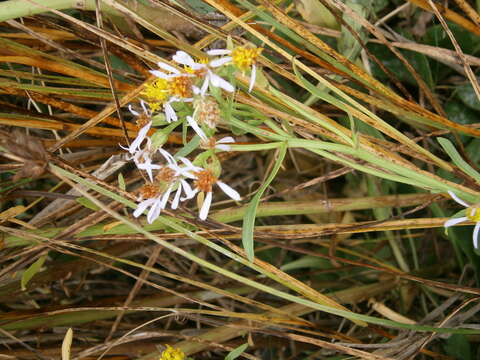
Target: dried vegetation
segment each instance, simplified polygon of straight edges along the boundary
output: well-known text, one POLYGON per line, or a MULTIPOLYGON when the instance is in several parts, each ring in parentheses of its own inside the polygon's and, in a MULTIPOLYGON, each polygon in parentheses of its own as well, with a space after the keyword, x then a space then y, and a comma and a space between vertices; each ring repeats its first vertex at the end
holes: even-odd
MULTIPOLYGON (((458 210, 446 192, 450 190, 466 201, 475 204, 480 191, 478 121, 480 87, 475 72, 480 63, 480 17, 470 1, 457 0, 442 4, 431 0, 389 1, 312 0, 278 1, 222 0, 134 1, 118 0, 52 1, 9 0, 0 3, 0 264, 0 354, 4 359, 158 359, 168 343, 194 359, 221 359, 244 343, 248 345, 240 357, 251 359, 476 359, 479 355, 478 255, 472 244, 471 226, 450 228, 447 235, 442 224, 458 210), (226 41, 263 47, 255 89, 248 93, 248 76, 237 74, 237 89, 229 99, 231 117, 219 125, 220 134, 235 136, 233 151, 218 153, 223 179, 243 196, 240 203, 216 193, 209 217, 203 222, 196 217, 201 203, 185 202, 176 210, 166 209, 154 223, 131 216, 144 179, 118 144, 130 144, 139 131, 128 105, 137 108, 144 87, 155 78, 150 72, 180 49, 198 58, 203 50, 226 47, 226 41)), ((172 152, 185 151, 193 136, 184 126, 167 134, 163 147, 172 152)))

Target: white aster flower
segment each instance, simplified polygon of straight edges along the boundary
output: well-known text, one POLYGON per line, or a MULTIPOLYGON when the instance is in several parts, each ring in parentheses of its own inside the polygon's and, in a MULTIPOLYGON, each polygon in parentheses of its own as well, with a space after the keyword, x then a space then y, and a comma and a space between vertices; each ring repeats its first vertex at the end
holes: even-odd
POLYGON ((230 151, 230 146, 226 144, 235 143, 234 138, 229 136, 221 138, 220 140, 216 141, 215 137, 208 137, 195 120, 191 115, 186 117, 188 124, 193 128, 197 135, 201 138, 202 142, 202 147, 208 149, 217 149, 223 151, 230 151))
POLYGON ((140 191, 141 195, 139 199, 140 202, 137 207, 133 214, 134 217, 138 217, 143 214, 146 209, 150 208, 147 215, 147 222, 150 224, 158 218, 162 210, 165 209, 168 199, 172 190, 172 186, 168 187, 166 191, 162 193, 159 187, 152 184, 144 185, 140 191), (144 200, 145 196, 147 198, 144 200))
POLYGON ((159 149, 159 151, 168 163, 164 167, 165 170, 157 175, 157 180, 164 181, 171 183, 173 189, 176 185, 178 187, 172 202, 172 209, 176 209, 180 201, 183 201, 191 198, 195 196, 195 193, 191 187, 185 179, 185 178, 194 179, 194 172, 202 169, 194 165, 187 159, 183 157, 179 158, 183 165, 179 165, 177 161, 173 156, 163 149, 159 149), (181 197, 182 192, 185 193, 185 197, 181 197))
POLYGON ((140 129, 136 137, 129 147, 125 147, 121 145, 119 146, 123 149, 129 152, 131 156, 135 156, 133 155, 140 150, 141 150, 141 145, 145 139, 149 140, 149 138, 147 138, 148 131, 149 131, 152 125, 152 121, 150 121, 140 129))
POLYGON ((212 84, 212 86, 219 87, 229 92, 234 92, 234 86, 211 70, 221 66, 231 61, 227 58, 218 59, 208 62, 195 62, 193 58, 190 55, 183 51, 177 51, 177 53, 173 56, 173 60, 178 63, 188 67, 194 74, 204 78, 204 80, 199 92, 203 96, 206 94, 209 84, 212 84))
MULTIPOLYGON (((128 151, 131 156, 127 159, 131 160, 138 151, 141 150, 141 145, 145 139, 149 140, 147 135, 152 125, 152 121, 150 120, 144 124, 138 132, 136 137, 129 147, 125 147, 120 145, 121 148, 128 151)), ((136 116, 141 120, 150 119, 151 113, 147 107, 145 102, 142 99, 140 103, 144 111, 144 114, 141 114, 134 110, 130 104, 128 107, 131 113, 136 116)), ((141 122, 143 121, 138 121, 141 122)))
POLYGON ((164 100, 163 105, 167 123, 178 121, 178 117, 172 105, 175 102, 193 102, 193 95, 199 93, 200 91, 193 83, 194 75, 179 71, 179 70, 163 62, 159 62, 158 65, 164 70, 170 73, 166 73, 158 70, 150 70, 151 73, 156 76, 167 81, 167 85, 165 87, 165 92, 168 93, 168 98, 164 100))
POLYGON ((444 227, 447 228, 462 222, 468 221, 472 221, 476 223, 474 228, 473 235, 473 242, 475 249, 478 249, 478 237, 480 230, 480 208, 471 205, 467 203, 461 199, 454 193, 452 191, 448 191, 449 195, 458 203, 466 208, 466 216, 458 218, 453 218, 448 220, 444 223, 444 227))
POLYGON ((221 188, 223 192, 235 201, 239 201, 241 198, 238 192, 225 183, 218 180, 210 169, 202 169, 194 173, 195 179, 195 184, 194 195, 200 192, 204 193, 205 197, 199 213, 199 218, 204 221, 208 216, 209 211, 212 201, 213 194, 212 193, 212 188, 215 183, 221 188))
POLYGON ((207 54, 213 56, 219 56, 230 55, 213 61, 212 60, 212 64, 216 64, 216 61, 222 65, 227 63, 231 61, 235 66, 243 72, 245 72, 249 69, 251 69, 249 89, 249 93, 253 88, 256 77, 256 60, 259 55, 262 52, 263 48, 248 48, 240 46, 232 50, 224 49, 216 49, 208 51, 207 50, 207 54))
POLYGON ((150 149, 143 149, 138 152, 138 156, 134 157, 134 161, 138 169, 146 171, 151 182, 152 180, 153 182, 153 170, 159 170, 162 166, 152 163, 152 160, 150 156, 150 149))

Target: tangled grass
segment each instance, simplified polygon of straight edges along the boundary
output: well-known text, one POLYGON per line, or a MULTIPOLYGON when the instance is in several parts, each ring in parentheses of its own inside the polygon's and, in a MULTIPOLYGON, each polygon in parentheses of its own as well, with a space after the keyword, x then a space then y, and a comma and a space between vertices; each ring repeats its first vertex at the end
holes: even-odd
POLYGON ((474 359, 479 356, 477 235, 480 222, 477 205, 480 186, 478 124, 480 87, 474 70, 480 63, 480 16, 468 2, 457 0, 447 8, 433 1, 243 0, 122 1, 118 0, 10 0, 0 3, 0 157, 0 229, 2 236, 0 283, 0 352, 5 358, 120 359, 246 358, 253 359, 474 359))

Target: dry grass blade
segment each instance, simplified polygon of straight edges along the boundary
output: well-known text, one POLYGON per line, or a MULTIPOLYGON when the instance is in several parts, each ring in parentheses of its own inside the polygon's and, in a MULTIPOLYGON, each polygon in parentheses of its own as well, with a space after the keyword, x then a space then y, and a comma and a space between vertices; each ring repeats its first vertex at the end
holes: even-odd
POLYGON ((398 360, 416 357, 472 360, 478 351, 478 234, 480 227, 479 205, 480 91, 474 68, 480 65, 480 17, 469 1, 456 0, 448 6, 433 0, 392 1, 284 0, 213 0, 143 1, 105 0, 7 0, 0 4, 0 85, 0 346, 11 358, 26 359, 223 359, 237 357, 251 359, 320 359, 346 358, 398 360), (320 9, 327 14, 308 14, 308 8, 320 9))

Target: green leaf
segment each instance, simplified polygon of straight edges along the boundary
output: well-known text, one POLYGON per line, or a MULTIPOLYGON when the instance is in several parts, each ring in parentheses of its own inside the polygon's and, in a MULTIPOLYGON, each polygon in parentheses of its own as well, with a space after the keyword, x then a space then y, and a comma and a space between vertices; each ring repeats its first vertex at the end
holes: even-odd
POLYGON ((440 144, 450 157, 456 166, 458 166, 463 172, 467 174, 471 177, 478 183, 480 183, 480 174, 467 163, 460 155, 453 145, 448 139, 444 138, 436 138, 440 144))
POLYGON ((246 343, 239 346, 230 352, 225 358, 225 360, 234 360, 244 352, 248 346, 248 343, 246 343))
POLYGON ((444 104, 444 108, 447 115, 448 119, 456 123, 464 125, 473 124, 477 122, 478 116, 478 112, 475 111, 467 107, 462 103, 457 100, 455 101, 450 101, 444 104))
POLYGON ((457 95, 464 104, 471 108, 475 110, 480 110, 480 101, 471 84, 469 83, 462 85, 457 87, 456 91, 457 95))
POLYGON ((445 347, 446 353, 456 359, 467 360, 471 360, 472 358, 471 349, 470 344, 465 335, 458 334, 454 334, 447 339, 445 347))
POLYGON ((253 262, 254 254, 254 242, 253 235, 256 213, 259 202, 264 192, 275 177, 281 166, 285 157, 287 150, 287 144, 283 142, 279 149, 279 154, 273 169, 266 180, 261 186, 249 204, 243 219, 242 238, 242 243, 248 259, 253 262))
POLYGON ((98 211, 100 208, 93 203, 88 199, 84 197, 80 197, 76 199, 76 202, 85 207, 94 211, 98 211))
POLYGON ((315 256, 308 256, 308 255, 298 259, 283 265, 282 265, 280 269, 285 272, 299 269, 303 268, 307 268, 324 269, 329 267, 329 261, 315 256))
POLYGON ((24 290, 25 292, 27 283, 31 280, 34 275, 39 272, 39 271, 43 265, 47 257, 47 254, 41 257, 29 266, 23 273, 21 279, 21 288, 23 292, 24 290))
POLYGON ((186 0, 187 4, 194 10, 201 14, 205 14, 214 12, 217 10, 216 9, 201 0, 186 0))
POLYGON ((120 172, 118 175, 118 180, 119 188, 124 191, 126 190, 126 187, 125 180, 122 173, 120 172))

